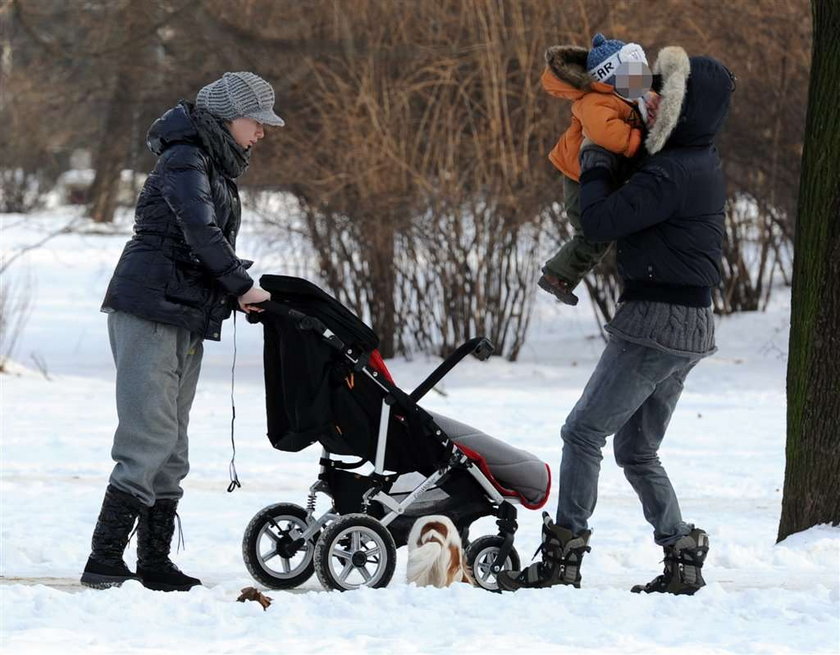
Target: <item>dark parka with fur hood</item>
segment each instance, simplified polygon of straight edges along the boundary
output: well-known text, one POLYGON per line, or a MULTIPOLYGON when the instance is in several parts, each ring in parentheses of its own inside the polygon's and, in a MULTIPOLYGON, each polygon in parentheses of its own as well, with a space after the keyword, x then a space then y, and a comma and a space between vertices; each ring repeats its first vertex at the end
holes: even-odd
POLYGON ((247 154, 237 146, 221 124, 207 113, 198 114, 191 103, 182 102, 154 122, 147 136, 147 146, 159 157, 138 198, 133 237, 126 245, 110 282, 102 307, 105 312, 122 311, 156 322, 178 326, 212 340, 219 340, 223 320, 230 316, 236 298, 254 286, 246 269, 251 263, 236 257, 234 250, 241 214, 238 191, 233 179, 247 166, 247 154))
POLYGON ((619 186, 613 171, 603 167, 588 168, 581 177, 581 222, 586 238, 596 242, 617 241, 617 264, 624 288, 621 301, 647 300, 705 308, 711 304, 711 289, 720 283, 720 265, 724 233, 725 182, 718 153, 712 141, 727 115, 733 84, 729 71, 716 60, 706 57, 688 57, 681 47, 667 47, 659 53, 653 72, 661 76, 661 101, 656 122, 646 138, 646 150, 650 154, 624 184, 619 186))

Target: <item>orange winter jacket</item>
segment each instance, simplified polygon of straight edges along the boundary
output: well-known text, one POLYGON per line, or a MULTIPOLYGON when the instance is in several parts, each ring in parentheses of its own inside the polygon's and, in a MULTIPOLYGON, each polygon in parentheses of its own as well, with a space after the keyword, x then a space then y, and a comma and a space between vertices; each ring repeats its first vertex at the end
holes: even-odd
POLYGON ((579 151, 585 134, 597 144, 611 151, 630 158, 637 153, 643 140, 642 121, 635 104, 617 95, 613 86, 593 80, 588 74, 586 67, 587 49, 575 46, 554 46, 546 52, 547 66, 540 79, 546 91, 552 95, 572 101, 572 117, 571 124, 550 153, 549 158, 556 168, 571 179, 578 181, 580 176, 579 151))

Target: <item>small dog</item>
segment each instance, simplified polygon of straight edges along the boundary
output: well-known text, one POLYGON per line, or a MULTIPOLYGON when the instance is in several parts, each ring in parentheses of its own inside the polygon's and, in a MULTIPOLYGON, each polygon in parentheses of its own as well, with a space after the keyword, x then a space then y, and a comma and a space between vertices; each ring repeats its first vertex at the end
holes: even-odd
POLYGON ((454 524, 448 517, 440 515, 432 515, 418 519, 412 527, 408 540, 409 557, 407 571, 407 581, 422 586, 447 587, 456 582, 466 582, 472 585, 473 581, 466 564, 460 536, 454 524))

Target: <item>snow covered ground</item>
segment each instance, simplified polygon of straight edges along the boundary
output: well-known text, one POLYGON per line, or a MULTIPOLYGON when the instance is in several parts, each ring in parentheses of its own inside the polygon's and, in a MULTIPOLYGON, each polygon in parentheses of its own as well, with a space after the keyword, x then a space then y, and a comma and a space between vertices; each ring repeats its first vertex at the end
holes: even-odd
MULTIPOLYGON (((8 653, 283 652, 451 653, 484 652, 725 653, 840 653, 840 529, 820 526, 775 545, 784 472, 785 378, 789 297, 779 289, 768 312, 730 317, 719 323, 719 352, 692 372, 661 452, 681 500, 684 516, 709 531, 712 547, 704 572, 709 586, 695 597, 637 596, 627 590, 661 571, 660 557, 635 496, 606 449, 590 553, 584 561, 582 589, 527 590, 501 596, 461 585, 441 590, 409 586, 404 581, 406 553, 400 549, 396 576, 387 589, 324 593, 315 577, 294 592, 268 591, 274 602, 265 612, 257 603, 236 603, 241 588, 254 585, 243 563, 239 545, 247 522, 263 506, 280 501, 302 503, 317 473, 317 449, 291 455, 273 450, 265 437, 260 329, 239 320, 236 332, 236 465, 243 487, 227 494, 228 477, 233 324, 227 322, 222 344, 208 343, 191 425, 191 471, 180 508, 186 544, 175 561, 206 584, 187 594, 151 592, 134 583, 103 592, 77 586, 111 464, 109 453, 115 421, 113 371, 100 301, 129 229, 125 221, 100 234, 81 220, 82 231, 59 235, 15 261, 5 276, 16 294, 29 284, 32 312, 15 350, 16 374, 2 376, 0 647, 8 653)), ((556 305, 546 296, 539 298, 530 338, 519 363, 464 361, 428 399, 426 406, 472 424, 542 457, 556 471, 561 451, 560 429, 603 348, 587 301, 575 309, 556 305)), ((76 214, 67 208, 26 217, 3 214, 0 244, 6 256, 60 228, 76 214)), ((239 251, 256 259, 256 273, 296 273, 306 265, 246 230, 239 251)), ((540 513, 521 510, 516 545, 525 562, 539 543, 540 513)), ((411 387, 436 363, 423 358, 388 362, 399 384, 411 387)), ((557 507, 554 493, 546 509, 557 507)), ((133 544, 126 559, 133 566, 133 544)))

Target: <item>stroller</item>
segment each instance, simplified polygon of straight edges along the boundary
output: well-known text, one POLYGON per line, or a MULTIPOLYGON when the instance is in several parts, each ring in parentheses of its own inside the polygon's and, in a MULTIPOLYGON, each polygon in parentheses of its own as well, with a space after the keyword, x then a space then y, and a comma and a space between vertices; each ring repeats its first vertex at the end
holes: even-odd
POLYGON ((449 517, 460 532, 467 561, 477 585, 496 592, 496 577, 500 570, 519 569, 520 561, 513 544, 516 527, 516 504, 536 510, 546 503, 551 481, 549 467, 536 457, 456 421, 424 410, 417 402, 469 353, 484 361, 492 354, 493 346, 486 338, 473 338, 459 347, 410 394, 397 387, 377 350, 378 339, 374 332, 337 300, 306 280, 286 276, 264 275, 259 284, 273 295, 262 313, 250 313, 248 321, 263 323, 268 439, 280 451, 297 452, 317 442, 323 447, 317 481, 311 486, 306 506, 289 503, 270 504, 255 515, 245 530, 242 547, 245 564, 254 579, 272 589, 295 588, 316 573, 324 588, 340 590, 387 586, 395 571, 397 547, 405 545, 412 525, 421 516, 440 513, 449 517), (469 526, 479 518, 492 515, 497 518, 498 534, 469 540, 469 526), (330 509, 319 516, 315 511, 318 492, 330 497, 330 509), (359 470, 367 465, 373 471, 363 475, 359 470))

